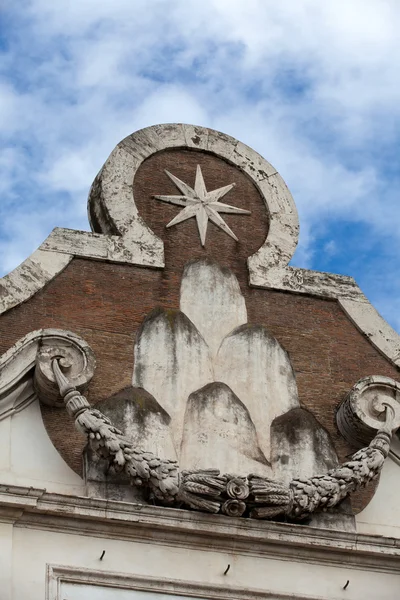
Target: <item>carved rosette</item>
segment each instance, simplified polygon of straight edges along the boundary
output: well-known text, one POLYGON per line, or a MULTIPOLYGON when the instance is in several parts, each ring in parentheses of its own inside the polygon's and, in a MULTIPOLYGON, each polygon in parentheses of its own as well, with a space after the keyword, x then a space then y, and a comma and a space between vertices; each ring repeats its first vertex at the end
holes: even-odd
POLYGON ((249 495, 249 487, 247 483, 245 478, 238 478, 236 477, 229 480, 227 484, 226 491, 228 496, 233 499, 241 500, 245 500, 249 495))
POLYGON ((400 384, 391 378, 380 376, 371 376, 359 380, 346 397, 340 406, 336 417, 339 430, 348 443, 359 448, 369 444, 376 434, 383 426, 386 420, 387 409, 392 412, 392 431, 398 429, 400 425, 400 384))
POLYGON ((246 510, 246 503, 240 500, 236 499, 230 499, 225 501, 221 508, 221 512, 227 516, 236 517, 242 517, 246 510))
POLYGON ((245 500, 249 497, 250 490, 246 478, 238 477, 234 477, 228 481, 226 487, 226 494, 230 497, 222 505, 221 512, 229 516, 238 517, 242 516, 245 512, 247 508, 245 500))

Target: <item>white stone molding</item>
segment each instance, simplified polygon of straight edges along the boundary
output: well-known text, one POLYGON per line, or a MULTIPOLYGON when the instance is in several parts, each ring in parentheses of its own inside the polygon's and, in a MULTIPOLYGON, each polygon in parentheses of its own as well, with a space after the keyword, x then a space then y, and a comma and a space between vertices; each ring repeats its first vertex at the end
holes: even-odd
POLYGON ((337 301, 344 312, 361 333, 394 365, 400 367, 400 336, 382 317, 368 300, 352 277, 286 266, 268 269, 263 274, 250 270, 249 275, 250 285, 259 288, 291 292, 299 294, 305 294, 337 301))
POLYGON ((25 408, 37 396, 31 395, 26 399, 21 393, 21 386, 31 370, 36 366, 35 373, 35 385, 39 390, 42 401, 54 404, 60 396, 51 368, 51 359, 56 357, 60 359, 79 389, 83 391, 93 376, 95 367, 95 358, 90 346, 80 337, 70 332, 56 329, 42 329, 31 332, 21 339, 0 357, 0 420, 9 416, 25 408))
POLYGON ((314 564, 346 565, 384 572, 400 571, 400 546, 398 540, 381 536, 283 523, 245 519, 237 519, 233 522, 230 517, 119 501, 52 493, 39 488, 0 484, 0 521, 6 521, 20 527, 99 537, 106 539, 148 542, 151 537, 152 542, 182 548, 241 553, 248 556, 268 556, 290 560, 305 557, 314 564))
POLYGON ((27 375, 19 380, 18 384, 14 385, 13 388, 6 393, 0 393, 0 421, 1 421, 25 409, 37 399, 37 396, 32 387, 31 377, 27 375))
MULTIPOLYGON (((125 590, 151 593, 151 598, 156 598, 161 593, 161 599, 165 598, 165 594, 171 595, 171 600, 177 600, 177 597, 193 598, 197 600, 201 598, 221 600, 269 600, 293 600, 293 595, 289 593, 270 592, 266 590, 241 588, 223 585, 159 578, 150 576, 146 577, 124 573, 119 573, 57 565, 47 565, 47 579, 46 600, 63 600, 62 587, 66 587, 80 585, 88 588, 87 592, 107 588, 112 588, 115 600, 119 600, 118 590, 125 590)), ((296 594, 296 600, 315 600, 315 597, 296 594)), ((141 594, 137 597, 142 598, 141 594)))
POLYGON ((397 430, 400 425, 400 383, 390 378, 376 375, 360 379, 353 387, 339 408, 336 417, 338 427, 341 433, 350 444, 360 447, 369 442, 374 437, 385 421, 387 410, 392 414, 392 429, 397 430))
POLYGON ((64 269, 72 259, 72 254, 70 254, 55 251, 49 252, 43 251, 42 246, 37 250, 20 265, 4 277, 0 279, 0 314, 5 312, 27 300, 40 290, 64 269))
POLYGON ((345 313, 362 334, 364 334, 376 348, 396 366, 400 368, 400 336, 385 320, 365 297, 360 289, 359 299, 349 299, 342 297, 338 298, 339 304, 345 313))

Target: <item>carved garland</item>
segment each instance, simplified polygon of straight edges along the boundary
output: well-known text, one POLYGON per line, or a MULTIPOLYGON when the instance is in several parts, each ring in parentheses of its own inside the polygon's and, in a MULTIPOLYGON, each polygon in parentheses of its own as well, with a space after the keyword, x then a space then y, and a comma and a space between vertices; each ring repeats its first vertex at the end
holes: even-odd
POLYGON ((285 516, 294 519, 301 519, 318 510, 332 508, 357 489, 378 477, 389 451, 393 427, 396 415, 392 404, 384 403, 385 421, 368 446, 355 453, 350 460, 323 475, 305 479, 294 479, 287 485, 265 478, 253 475, 242 477, 229 474, 220 474, 219 470, 187 471, 180 472, 176 461, 161 459, 151 453, 135 448, 130 440, 100 411, 91 407, 86 399, 67 378, 61 369, 62 361, 56 356, 50 364, 68 413, 75 421, 76 428, 88 438, 89 444, 97 455, 108 460, 111 469, 117 472, 124 470, 130 478, 133 485, 148 487, 153 497, 163 504, 178 506, 183 504, 193 509, 236 517, 246 515, 260 519, 267 519, 285 516))

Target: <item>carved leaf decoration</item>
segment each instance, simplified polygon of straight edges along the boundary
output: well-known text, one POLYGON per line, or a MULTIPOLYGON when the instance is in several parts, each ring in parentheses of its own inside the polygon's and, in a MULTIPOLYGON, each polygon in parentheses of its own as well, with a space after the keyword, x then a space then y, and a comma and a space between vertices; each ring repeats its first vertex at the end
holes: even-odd
POLYGON ((286 352, 264 327, 260 326, 243 325, 235 330, 223 340, 217 355, 214 369, 216 379, 225 382, 241 400, 248 410, 256 430, 260 447, 265 457, 269 460, 270 456, 270 426, 274 419, 299 405, 295 378, 289 358, 286 352))
POLYGON ((152 311, 146 318, 137 334, 134 351, 134 362, 133 385, 143 388, 153 396, 171 418, 171 431, 178 456, 182 438, 184 417, 187 399, 191 393, 213 380, 213 373, 208 346, 191 321, 181 311, 165 310, 160 308, 152 311))
POLYGON ((223 268, 216 262, 209 259, 198 259, 189 262, 185 267, 182 277, 180 295, 180 308, 194 324, 210 348, 210 355, 214 358, 223 339, 232 331, 239 326, 247 322, 247 314, 244 297, 241 293, 239 284, 234 274, 228 268, 223 268))

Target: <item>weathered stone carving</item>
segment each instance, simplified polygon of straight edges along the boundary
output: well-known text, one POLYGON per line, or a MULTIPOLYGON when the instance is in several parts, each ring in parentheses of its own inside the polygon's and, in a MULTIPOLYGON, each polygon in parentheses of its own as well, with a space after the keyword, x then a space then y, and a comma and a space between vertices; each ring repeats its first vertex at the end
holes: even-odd
POLYGON ((26 407, 36 396, 31 394, 29 400, 21 404, 15 403, 12 397, 13 393, 25 378, 29 378, 32 370, 36 365, 34 381, 34 385, 44 403, 62 406, 57 385, 54 378, 51 366, 51 357, 60 359, 72 384, 76 386, 78 390, 83 391, 93 376, 95 365, 94 355, 87 342, 74 333, 63 330, 49 328, 32 331, 21 339, 0 358, 0 420, 26 407))
POLYGON ((220 213, 229 213, 233 214, 250 215, 249 211, 225 204, 220 202, 220 199, 226 195, 235 185, 235 183, 207 192, 200 165, 197 165, 194 189, 166 170, 164 171, 167 175, 181 192, 181 196, 173 195, 156 195, 154 198, 165 202, 184 207, 165 227, 170 227, 192 217, 196 217, 197 224, 202 246, 205 246, 208 222, 209 220, 235 240, 239 241, 234 233, 220 215, 220 213))
MULTIPOLYGON (((336 452, 330 437, 317 420, 299 405, 295 375, 288 354, 276 339, 261 325, 249 324, 245 304, 238 281, 230 270, 209 259, 197 259, 188 262, 185 266, 181 282, 180 311, 160 308, 153 309, 144 320, 136 336, 134 354, 133 388, 142 388, 149 393, 170 418, 169 428, 176 455, 158 450, 160 458, 176 458, 183 470, 203 470, 211 464, 221 472, 233 472, 241 476, 251 473, 263 477, 284 479, 286 483, 296 477, 311 477, 338 465, 336 452), (272 425, 275 421, 294 410, 297 411, 295 428, 283 428, 277 445, 272 425), (283 460, 284 453, 299 456, 301 460, 283 460), (294 448, 292 430, 297 431, 299 440, 294 448)), ((153 437, 147 429, 140 438, 143 449, 155 451, 153 437)), ((134 401, 131 409, 125 405, 126 415, 135 411, 134 401)), ((106 416, 115 416, 109 410, 106 416)))
POLYGON ((36 389, 40 391, 40 395, 42 402, 51 405, 56 405, 60 402, 58 385, 53 373, 52 362, 56 358, 68 375, 68 379, 73 386, 79 391, 84 391, 93 376, 95 367, 95 357, 89 345, 79 338, 68 332, 56 332, 41 339, 41 344, 36 359, 36 366, 34 378, 34 384, 36 389))
POLYGON ((385 421, 386 408, 389 407, 393 414, 393 429, 400 427, 400 384, 391 378, 380 376, 371 376, 360 379, 351 390, 340 406, 337 415, 337 424, 341 433, 348 442, 357 448, 369 443, 385 421))
POLYGON ((324 507, 329 508, 335 506, 347 496, 358 488, 377 478, 389 453, 393 424, 393 414, 389 409, 389 415, 384 425, 378 432, 368 447, 362 449, 352 455, 351 460, 346 462, 338 468, 330 471, 325 475, 305 480, 295 480, 290 484, 293 491, 293 506, 290 513, 296 517, 302 517, 324 507))
POLYGON ((211 463, 222 472, 230 471, 243 475, 249 472, 253 472, 261 476, 270 475, 270 465, 260 448, 256 430, 247 408, 225 383, 213 382, 190 394, 187 403, 184 424, 184 433, 179 460, 181 467, 186 470, 199 470, 208 468, 211 463))
POLYGON ((296 407, 281 415, 272 421, 270 434, 271 442, 271 468, 275 478, 287 484, 293 479, 303 478, 307 479, 335 468, 339 466, 339 459, 332 443, 328 432, 322 428, 314 415, 304 408, 296 407))
POLYGON ((132 442, 118 429, 111 422, 103 413, 91 407, 86 398, 70 383, 61 370, 61 360, 54 358, 52 362, 52 371, 59 388, 59 392, 64 401, 67 412, 74 419, 77 430, 86 435, 93 450, 102 458, 110 459, 110 467, 116 471, 124 469, 131 479, 134 485, 148 484, 155 497, 170 503, 176 498, 178 491, 178 469, 176 461, 164 460, 160 459, 150 452, 144 452, 133 447, 132 442))
POLYGON ((379 474, 389 451, 395 413, 391 406, 386 405, 385 422, 369 445, 353 455, 349 461, 323 475, 306 479, 295 479, 286 485, 268 478, 251 475, 243 477, 227 474, 221 475, 219 470, 185 471, 179 473, 177 462, 158 458, 154 454, 137 449, 124 433, 113 426, 112 422, 99 411, 92 408, 88 402, 68 380, 62 372, 61 359, 53 358, 52 371, 69 415, 74 418, 77 429, 87 436, 89 444, 100 457, 109 459, 110 468, 117 470, 124 469, 134 485, 147 485, 155 498, 162 503, 177 505, 184 504, 193 509, 216 513, 221 512, 229 516, 248 516, 264 519, 282 517, 299 520, 318 510, 334 507, 357 488, 376 478, 379 474))
POLYGON ((216 267, 212 262, 205 259, 200 261, 196 260, 189 261, 185 266, 181 282, 180 295, 180 309, 192 322, 207 343, 213 360, 216 356, 223 339, 238 327, 247 323, 248 319, 245 301, 236 277, 229 269, 216 267))
POLYGON ((88 203, 89 217, 93 231, 122 236, 123 241, 140 240, 142 245, 146 245, 147 254, 152 254, 150 265, 155 266, 163 256, 162 241, 148 228, 139 215, 132 192, 132 182, 141 164, 154 153, 172 148, 187 148, 211 153, 236 166, 252 180, 262 195, 269 215, 269 224, 268 237, 262 246, 248 260, 250 273, 261 274, 272 266, 287 265, 296 248, 299 229, 297 211, 292 197, 284 182, 274 167, 249 147, 225 134, 206 128, 182 124, 165 124, 146 128, 136 132, 122 140, 113 151, 96 178, 89 195, 88 203))

